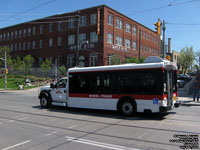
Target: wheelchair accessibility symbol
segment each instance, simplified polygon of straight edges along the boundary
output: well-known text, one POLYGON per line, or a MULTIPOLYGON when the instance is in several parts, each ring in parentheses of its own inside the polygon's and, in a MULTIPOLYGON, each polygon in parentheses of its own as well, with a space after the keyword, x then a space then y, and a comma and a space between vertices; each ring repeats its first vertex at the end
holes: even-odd
POLYGON ((153 104, 158 104, 158 99, 156 98, 153 99, 153 104))

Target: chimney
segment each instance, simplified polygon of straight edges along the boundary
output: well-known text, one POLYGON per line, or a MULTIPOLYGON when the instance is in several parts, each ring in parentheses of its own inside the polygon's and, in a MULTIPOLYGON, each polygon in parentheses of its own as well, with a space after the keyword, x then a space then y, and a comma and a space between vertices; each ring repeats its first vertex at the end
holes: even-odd
POLYGON ((168 38, 168 53, 171 53, 171 38, 168 38))

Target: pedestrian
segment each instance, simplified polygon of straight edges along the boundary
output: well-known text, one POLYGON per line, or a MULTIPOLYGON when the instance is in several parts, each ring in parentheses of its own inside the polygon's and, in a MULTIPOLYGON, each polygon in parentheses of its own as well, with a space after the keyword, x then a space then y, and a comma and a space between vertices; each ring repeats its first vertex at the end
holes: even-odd
POLYGON ((200 87, 198 78, 197 77, 193 83, 193 92, 194 90, 193 95, 193 100, 194 102, 196 97, 197 97, 197 101, 199 101, 199 91, 200 87))

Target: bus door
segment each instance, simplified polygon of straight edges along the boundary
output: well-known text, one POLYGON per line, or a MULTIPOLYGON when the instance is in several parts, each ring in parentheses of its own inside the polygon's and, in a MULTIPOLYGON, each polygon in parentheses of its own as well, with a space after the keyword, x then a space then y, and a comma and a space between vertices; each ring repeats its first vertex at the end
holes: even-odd
POLYGON ((167 73, 166 78, 166 88, 167 100, 167 104, 168 106, 172 106, 173 104, 173 73, 171 69, 167 69, 166 72, 167 73))

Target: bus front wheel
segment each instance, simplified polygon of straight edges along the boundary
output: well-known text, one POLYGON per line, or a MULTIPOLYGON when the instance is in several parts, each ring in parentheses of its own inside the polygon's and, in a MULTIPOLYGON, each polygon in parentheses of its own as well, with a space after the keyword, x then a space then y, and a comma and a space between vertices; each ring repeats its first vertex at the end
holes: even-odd
POLYGON ((42 108, 49 108, 50 104, 50 102, 47 96, 43 95, 40 99, 40 103, 42 108))
POLYGON ((131 100, 123 100, 122 102, 121 100, 120 106, 120 110, 123 115, 127 116, 131 116, 136 114, 136 104, 133 104, 135 103, 131 100))

